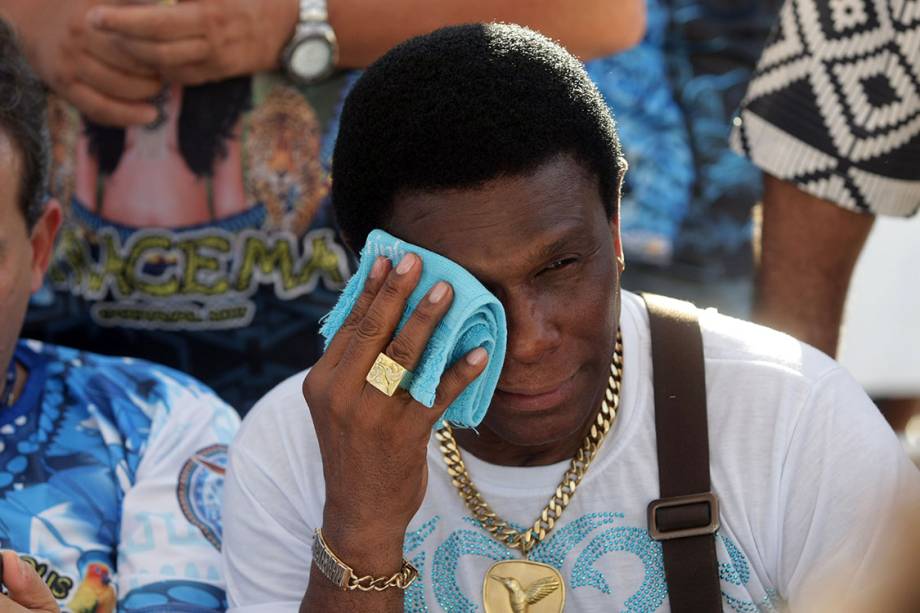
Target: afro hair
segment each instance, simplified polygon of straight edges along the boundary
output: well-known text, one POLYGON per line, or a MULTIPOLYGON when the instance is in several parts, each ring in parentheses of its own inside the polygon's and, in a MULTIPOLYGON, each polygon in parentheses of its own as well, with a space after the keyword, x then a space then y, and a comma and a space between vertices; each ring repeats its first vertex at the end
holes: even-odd
POLYGON ((616 218, 621 180, 625 166, 612 114, 580 62, 558 44, 527 28, 504 24, 475 24, 444 28, 399 44, 365 70, 345 100, 332 166, 332 203, 344 239, 354 250, 361 247, 372 229, 385 226, 394 198, 401 193, 476 188, 495 178, 527 174, 559 155, 568 154, 597 177, 600 196, 609 218, 616 218))

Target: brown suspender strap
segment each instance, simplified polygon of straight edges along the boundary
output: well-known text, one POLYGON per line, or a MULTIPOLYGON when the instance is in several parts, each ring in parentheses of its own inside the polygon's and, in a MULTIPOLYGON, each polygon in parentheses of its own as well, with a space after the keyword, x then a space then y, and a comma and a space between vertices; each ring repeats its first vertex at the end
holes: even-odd
POLYGON ((718 498, 711 491, 705 380, 702 339, 695 307, 689 303, 656 295, 644 294, 650 321, 658 464, 661 499, 651 502, 648 508, 649 531, 653 539, 661 541, 671 609, 673 613, 707 613, 721 611, 721 595, 714 535, 719 526, 718 498))

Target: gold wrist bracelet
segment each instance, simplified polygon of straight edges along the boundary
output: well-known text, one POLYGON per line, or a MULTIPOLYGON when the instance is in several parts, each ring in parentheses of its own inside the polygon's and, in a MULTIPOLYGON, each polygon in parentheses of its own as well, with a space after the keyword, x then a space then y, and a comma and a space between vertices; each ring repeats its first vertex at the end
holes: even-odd
POLYGON ((314 535, 312 551, 313 562, 324 576, 335 585, 344 591, 358 590, 367 592, 372 591, 383 591, 390 588, 406 589, 418 578, 418 570, 408 561, 403 559, 401 570, 394 575, 387 577, 357 576, 353 569, 342 561, 333 553, 324 540, 321 529, 317 528, 314 535))

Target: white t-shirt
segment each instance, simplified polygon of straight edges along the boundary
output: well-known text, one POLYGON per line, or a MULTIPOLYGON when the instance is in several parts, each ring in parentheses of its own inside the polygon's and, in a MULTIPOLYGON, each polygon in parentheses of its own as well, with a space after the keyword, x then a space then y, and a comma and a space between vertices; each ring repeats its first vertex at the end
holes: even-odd
MULTIPOLYGON (((721 527, 716 536, 724 610, 745 612, 797 606, 807 585, 828 568, 858 567, 890 534, 883 512, 901 499, 920 495, 920 474, 904 455, 895 436, 860 387, 840 366, 819 352, 777 332, 706 311, 701 313, 706 369, 712 484, 720 499, 721 527)), ((566 584, 566 610, 582 612, 669 611, 661 546, 647 534, 646 506, 659 497, 648 315, 640 298, 624 292, 621 321, 625 364, 620 412, 614 427, 560 522, 530 558, 559 568, 566 584)), ((223 556, 231 611, 296 611, 308 584, 313 530, 320 525, 324 501, 322 465, 309 412, 301 393, 302 373, 276 387, 251 411, 231 449, 225 492, 223 556)), ((481 612, 482 580, 494 561, 519 556, 490 538, 472 518, 450 482, 436 445, 428 447, 430 475, 427 494, 406 535, 405 554, 420 571, 419 580, 406 592, 405 611, 481 612)), ((509 467, 486 464, 467 453, 465 459, 475 484, 500 517, 523 526, 531 524, 560 480, 567 463, 541 467, 509 467)))

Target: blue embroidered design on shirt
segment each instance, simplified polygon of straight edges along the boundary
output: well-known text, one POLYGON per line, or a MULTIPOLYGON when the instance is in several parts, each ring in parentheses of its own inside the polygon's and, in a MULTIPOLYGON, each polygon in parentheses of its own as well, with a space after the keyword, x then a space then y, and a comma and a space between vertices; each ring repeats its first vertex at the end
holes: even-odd
MULTIPOLYGON (((404 598, 404 610, 408 613, 428 613, 429 610, 425 601, 424 586, 426 567, 426 552, 421 552, 410 560, 419 572, 418 579, 406 590, 404 598)), ((419 529, 406 534, 403 550, 405 557, 410 557, 411 553, 423 544, 435 529, 440 520, 440 516, 435 516, 423 524, 419 529)))
POLYGON ((436 600, 443 609, 454 613, 472 613, 478 611, 478 607, 463 594, 457 582, 457 568, 461 557, 467 555, 475 555, 496 561, 512 559, 516 557, 513 552, 482 532, 461 529, 454 532, 437 548, 432 567, 432 583, 436 600))
POLYGON ((531 556, 532 560, 550 565, 557 569, 561 569, 565 559, 572 550, 595 530, 600 527, 612 523, 625 516, 621 513, 611 513, 591 513, 581 517, 559 528, 545 541, 536 547, 531 556))
POLYGON ((748 563, 739 549, 731 539, 721 534, 717 534, 718 538, 723 544, 730 558, 730 562, 724 562, 719 564, 719 572, 720 580, 740 586, 746 584, 750 578, 750 571, 748 563))
MULTIPOLYGON (((634 555, 644 567, 644 578, 639 588, 624 601, 624 611, 630 613, 645 613, 659 610, 668 595, 661 545, 652 539, 645 528, 617 525, 594 536, 575 559, 570 576, 565 580, 573 592, 594 588, 601 595, 612 595, 616 591, 609 578, 594 566, 600 558, 610 553, 623 552, 634 555)), ((479 594, 463 594, 457 576, 461 558, 469 555, 482 557, 496 562, 520 557, 518 553, 502 545, 483 531, 480 521, 468 516, 461 519, 476 530, 456 529, 436 548, 432 562, 430 578, 436 602, 445 611, 467 613, 480 612, 479 594)), ((614 524, 625 518, 623 513, 604 512, 587 514, 559 528, 552 536, 533 550, 530 559, 553 567, 560 571, 573 550, 600 528, 614 524)), ((716 536, 721 546, 720 558, 730 560, 719 564, 720 578, 724 587, 747 585, 751 578, 750 566, 740 549, 730 537, 718 532, 716 536)), ((739 613, 769 613, 777 611, 777 603, 783 602, 774 589, 767 589, 763 598, 756 602, 722 591, 725 606, 739 613)), ((410 613, 428 613, 429 609, 425 600, 426 554, 420 551, 411 561, 419 568, 420 578, 406 593, 405 610, 410 613)), ((404 550, 406 556, 419 549, 435 531, 442 518, 435 516, 413 532, 407 533, 404 550)), ((523 526, 511 525, 520 531, 523 526)))

